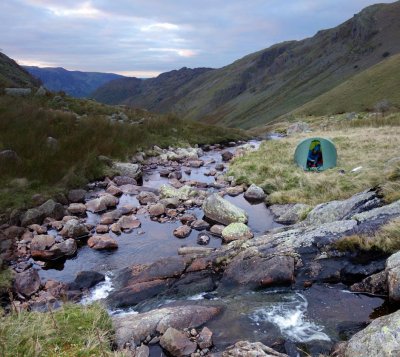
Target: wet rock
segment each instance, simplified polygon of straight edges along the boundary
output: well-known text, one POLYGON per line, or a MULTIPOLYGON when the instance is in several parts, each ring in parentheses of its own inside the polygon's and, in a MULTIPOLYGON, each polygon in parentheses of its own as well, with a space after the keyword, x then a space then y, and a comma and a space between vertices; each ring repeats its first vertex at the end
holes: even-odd
POLYGON ((122 214, 122 211, 118 209, 102 214, 100 218, 100 224, 105 225, 111 224, 113 223, 120 218, 121 218, 122 214))
POLYGON ((210 226, 211 225, 207 222, 201 219, 197 220, 196 220, 191 223, 191 227, 194 229, 199 231, 208 229, 210 226))
POLYGON ((141 165, 136 164, 119 162, 115 162, 114 164, 113 162, 112 168, 122 176, 127 176, 132 178, 136 180, 140 178, 142 176, 142 172, 140 166, 141 165))
POLYGON ((311 206, 304 204, 296 204, 274 205, 269 207, 273 214, 276 222, 281 224, 288 225, 294 224, 302 220, 306 214, 311 210, 311 206))
POLYGON ((135 353, 135 357, 148 357, 150 353, 149 347, 146 345, 142 344, 142 345, 136 348, 135 353))
POLYGON ((210 240, 210 236, 206 233, 200 233, 197 238, 197 244, 201 245, 205 245, 209 244, 210 240))
POLYGON ((169 179, 173 179, 180 180, 182 178, 182 174, 181 171, 175 171, 170 173, 169 173, 168 177, 169 179))
POLYGON ((75 190, 70 190, 68 193, 68 200, 72 203, 83 203, 85 200, 86 191, 82 189, 73 189, 75 190))
POLYGON ((352 218, 359 223, 363 223, 369 221, 376 221, 374 220, 386 221, 393 217, 400 216, 400 199, 388 205, 381 207, 375 208, 369 211, 361 213, 355 214, 352 218))
POLYGON ((228 243, 235 240, 247 240, 253 238, 253 234, 248 226, 242 223, 232 223, 223 229, 222 233, 222 237, 225 243, 228 243))
POLYGON ((204 165, 204 161, 202 160, 193 160, 188 162, 188 165, 193 168, 199 168, 204 165))
POLYGON ((215 165, 215 169, 218 171, 223 171, 225 169, 225 165, 221 163, 215 165))
POLYGON ((230 262, 225 271, 222 280, 223 283, 228 285, 233 284, 241 285, 251 289, 279 285, 290 285, 294 280, 294 258, 286 255, 278 255, 270 257, 261 257, 257 255, 253 255, 246 251, 239 254, 230 262))
POLYGON ((239 341, 234 345, 229 347, 222 353, 222 357, 288 357, 287 355, 278 352, 271 348, 266 346, 260 342, 254 342, 252 343, 248 341, 239 341))
POLYGON ((184 170, 185 174, 190 175, 191 175, 192 170, 190 169, 186 169, 184 170))
POLYGON ((386 267, 385 271, 387 278, 387 283, 389 295, 390 300, 398 302, 400 301, 400 252, 397 252, 389 257, 386 262, 386 267))
POLYGON ((168 185, 162 185, 160 188, 160 195, 162 199, 171 198, 178 199, 184 201, 197 196, 200 195, 198 191, 188 186, 184 186, 178 189, 176 189, 168 185))
POLYGON ((45 226, 41 226, 37 224, 33 224, 28 227, 30 231, 36 232, 35 233, 40 235, 41 234, 46 234, 47 232, 47 228, 45 226))
POLYGON ((86 208, 85 204, 81 203, 71 203, 68 207, 67 209, 69 214, 74 215, 82 215, 86 213, 86 208))
POLYGON ((217 315, 221 312, 221 308, 212 306, 188 305, 184 306, 167 307, 153 310, 149 312, 133 315, 129 315, 112 318, 115 331, 115 340, 118 347, 121 348, 128 342, 134 341, 138 344, 146 339, 147 336, 152 336, 158 333, 165 333, 169 327, 181 330, 188 328, 197 327, 202 325, 217 315))
POLYGON ((162 169, 160 169, 159 172, 160 177, 168 177, 171 172, 171 170, 166 168, 162 169))
POLYGON ((222 232, 225 228, 225 226, 217 224, 215 225, 213 225, 210 229, 210 233, 216 236, 221 237, 222 237, 222 232))
POLYGON ((370 325, 361 331, 355 334, 349 341, 344 354, 345 357, 362 357, 366 356, 383 357, 396 356, 400 350, 400 340, 398 336, 400 328, 400 310, 389 315, 378 318, 372 321, 370 325))
POLYGON ((55 238, 51 235, 37 235, 35 236, 34 236, 31 242, 31 250, 33 255, 35 251, 41 251, 49 249, 49 248, 55 244, 55 238))
POLYGON ((165 208, 163 204, 161 203, 151 205, 148 209, 148 213, 149 211, 150 216, 160 216, 164 214, 165 212, 165 208))
POLYGON ((117 223, 120 228, 125 231, 127 231, 138 228, 141 226, 141 222, 136 218, 138 217, 131 215, 133 216, 123 216, 119 219, 117 223))
POLYGON ((141 191, 137 196, 137 198, 139 202, 141 205, 145 205, 149 203, 155 203, 158 201, 158 197, 153 193, 151 192, 141 191))
POLYGON ((181 222, 181 223, 186 225, 189 224, 189 226, 192 222, 196 221, 196 216, 192 214, 187 214, 183 215, 179 218, 181 222))
POLYGON ((114 176, 112 180, 117 186, 130 185, 137 185, 137 180, 136 182, 135 178, 128 176, 114 176))
POLYGON ((197 347, 196 343, 191 341, 186 335, 186 334, 175 329, 171 327, 169 327, 161 338, 160 341, 160 345, 172 355, 178 357, 189 356, 194 353, 197 347))
POLYGON ((317 225, 342 220, 348 219, 358 213, 370 210, 381 205, 381 201, 377 196, 376 191, 368 190, 355 195, 346 200, 329 202, 318 205, 311 211, 309 213, 305 221, 306 224, 317 225))
POLYGON ((381 295, 388 295, 387 280, 387 276, 386 271, 379 272, 381 273, 374 274, 362 280, 361 282, 353 284, 349 289, 354 292, 367 293, 381 295))
POLYGON ((98 250, 109 250, 118 248, 118 244, 117 241, 108 235, 96 235, 91 237, 90 237, 88 241, 88 246, 93 249, 98 250))
POLYGON ((189 255, 202 256, 206 256, 210 254, 214 251, 215 251, 215 248, 195 247, 182 247, 178 248, 178 254, 181 255, 189 255))
POLYGON ((73 219, 68 220, 64 225, 60 233, 61 235, 65 237, 78 238, 86 236, 90 233, 89 232, 87 228, 84 224, 73 218, 73 219))
POLYGON ((33 208, 28 210, 22 215, 21 222, 22 227, 26 227, 32 224, 41 224, 43 220, 45 217, 43 212, 37 208, 33 208))
POLYGON ((247 223, 248 219, 247 214, 245 211, 219 196, 218 194, 212 194, 205 200, 202 208, 204 212, 205 216, 214 221, 227 225, 234 222, 243 223, 247 223))
POLYGON ((134 195, 139 193, 139 189, 138 186, 130 184, 125 185, 119 186, 119 187, 124 194, 134 195))
POLYGON ((112 195, 115 196, 120 196, 124 193, 123 192, 119 187, 112 185, 110 185, 107 189, 106 191, 107 193, 112 195))
POLYGON ((23 272, 15 275, 14 288, 16 292, 25 296, 29 297, 38 291, 40 287, 40 278, 37 270, 31 268, 23 272))
POLYGON ((173 188, 178 189, 184 186, 183 183, 182 183, 178 180, 174 178, 173 178, 169 180, 169 183, 173 188))
POLYGON ((64 215, 64 208, 61 204, 54 201, 54 200, 50 199, 40 206, 39 205, 38 210, 42 212, 44 216, 44 217, 48 217, 53 218, 57 220, 62 219, 64 215))
POLYGON ((183 225, 177 228, 173 231, 174 236, 181 239, 189 236, 192 230, 188 225, 183 225))
POLYGON ((232 187, 229 187, 225 189, 226 193, 230 196, 234 196, 233 197, 240 195, 244 190, 242 186, 236 186, 232 187))
POLYGON ((107 225, 97 225, 96 228, 96 233, 101 234, 108 233, 109 229, 107 225))
POLYGON ((79 289, 88 289, 105 280, 105 275, 101 273, 94 271, 82 271, 77 274, 77 275, 74 281, 75 286, 79 289))
POLYGON ((201 331, 198 338, 198 342, 197 340, 200 349, 210 348, 213 344, 212 340, 212 336, 213 334, 211 330, 206 327, 204 327, 201 331))
POLYGON ((120 234, 121 232, 121 227, 117 224, 119 223, 115 223, 111 225, 110 228, 111 231, 116 234, 120 234))
POLYGON ((233 157, 234 156, 230 151, 226 151, 221 154, 222 158, 223 161, 226 162, 230 161, 233 157))
POLYGON ((109 208, 115 207, 118 203, 118 199, 110 194, 106 194, 96 199, 91 200, 86 203, 86 206, 87 210, 91 212, 96 213, 104 211, 109 208))
POLYGON ((260 187, 253 184, 245 191, 244 196, 248 201, 259 202, 263 201, 266 197, 266 195, 261 187, 260 187))

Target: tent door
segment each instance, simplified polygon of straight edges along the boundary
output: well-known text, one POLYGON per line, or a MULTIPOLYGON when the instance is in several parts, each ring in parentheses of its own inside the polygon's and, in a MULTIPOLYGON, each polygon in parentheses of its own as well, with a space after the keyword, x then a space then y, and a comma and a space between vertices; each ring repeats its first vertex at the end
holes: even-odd
POLYGON ((318 140, 313 140, 310 145, 307 158, 307 161, 306 165, 307 169, 318 169, 322 167, 323 165, 323 156, 321 142, 318 140))

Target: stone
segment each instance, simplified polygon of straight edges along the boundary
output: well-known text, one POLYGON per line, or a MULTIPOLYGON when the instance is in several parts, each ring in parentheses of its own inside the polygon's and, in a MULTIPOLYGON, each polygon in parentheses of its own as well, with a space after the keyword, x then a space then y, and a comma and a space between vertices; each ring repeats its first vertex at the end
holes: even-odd
POLYGON ((40 235, 41 234, 46 234, 47 232, 47 228, 45 226, 41 226, 37 224, 33 224, 28 227, 29 229, 30 230, 40 235))
POLYGON ((200 231, 204 230, 209 229, 210 225, 209 223, 201 219, 197 220, 196 220, 191 223, 191 227, 196 230, 200 231))
POLYGON ((81 203, 71 203, 68 207, 67 209, 69 214, 74 215, 82 215, 86 213, 86 208, 85 204, 81 203))
POLYGON ((221 154, 222 158, 223 161, 226 162, 230 161, 233 157, 234 156, 230 151, 226 151, 221 154))
POLYGON ((218 171, 223 171, 225 169, 225 165, 223 163, 219 163, 215 165, 215 169, 218 171))
POLYGON ((304 122, 297 122, 292 124, 287 128, 286 133, 289 136, 294 134, 297 133, 307 132, 310 131, 310 128, 308 124, 304 122))
POLYGON ((5 88, 4 90, 7 95, 17 97, 23 97, 31 95, 32 91, 32 89, 30 88, 5 88))
POLYGON ((205 245, 209 244, 210 240, 210 236, 206 233, 200 233, 197 238, 197 244, 201 245, 205 245))
POLYGON ((212 340, 212 336, 213 334, 211 330, 206 327, 203 327, 203 328, 200 332, 197 342, 200 349, 210 348, 213 344, 212 340))
POLYGON ((160 341, 160 345, 172 355, 178 357, 189 356, 196 351, 197 345, 188 338, 184 333, 173 328, 169 327, 161 338, 160 341))
POLYGON ((114 185, 110 185, 107 189, 106 191, 107 193, 117 197, 122 195, 123 193, 123 191, 118 187, 114 185))
POLYGON ((399 336, 400 326, 400 309, 394 313, 373 320, 369 326, 355 334, 349 341, 345 350, 344 357, 363 357, 368 356, 381 357, 398 356, 400 352, 400 340, 399 336))
POLYGON ((215 248, 197 247, 181 247, 179 248, 178 249, 178 254, 181 255, 189 255, 202 256, 206 256, 210 254, 215 251, 215 248))
POLYGON ((175 237, 180 238, 180 239, 185 238, 189 236, 192 230, 189 226, 186 225, 182 225, 174 230, 173 233, 175 237))
POLYGON ((158 197, 154 193, 145 191, 141 191, 137 196, 137 198, 139 202, 141 205, 145 205, 149 203, 155 203, 158 201, 158 197))
POLYGON ((248 219, 247 213, 245 211, 219 196, 218 194, 211 194, 204 202, 202 207, 206 217, 216 222, 227 225, 234 222, 243 223, 247 223, 248 219))
POLYGON ((21 222, 22 227, 26 227, 32 224, 41 224, 43 220, 45 217, 43 212, 36 208, 31 208, 33 209, 29 209, 22 215, 21 222))
POLYGON ((182 224, 189 224, 189 226, 192 222, 196 221, 196 216, 193 214, 183 214, 179 219, 182 224))
POLYGON ((188 165, 193 168, 199 168, 204 165, 204 161, 202 160, 193 160, 188 162, 188 165))
POLYGON ((141 222, 138 220, 136 216, 132 215, 130 216, 123 216, 119 219, 117 223, 121 230, 125 231, 129 231, 133 229, 139 228, 141 226, 141 222))
POLYGON ((169 173, 168 177, 169 179, 173 179, 180 180, 182 177, 182 172, 180 171, 174 171, 170 173, 169 173))
POLYGON ((70 190, 68 193, 68 200, 72 203, 82 203, 85 201, 86 191, 82 189, 73 189, 75 190, 70 190))
POLYGON ((185 201, 191 198, 195 197, 199 195, 198 191, 190 187, 185 185, 178 189, 172 187, 168 185, 162 185, 160 188, 160 195, 162 199, 169 198, 175 198, 180 200, 185 201))
POLYGON ((108 235, 96 235, 91 237, 90 237, 88 241, 88 246, 93 249, 98 250, 106 250, 117 249, 118 245, 117 241, 108 235))
POLYGON ((143 344, 142 345, 136 348, 135 353, 135 357, 148 357, 150 355, 150 351, 148 346, 143 344))
POLYGON ((257 202, 263 201, 266 197, 266 195, 261 187, 254 185, 256 184, 251 184, 251 186, 245 191, 244 196, 248 201, 252 201, 257 202))
POLYGON ((333 201, 317 205, 314 209, 309 212, 305 222, 306 224, 317 225, 336 221, 349 219, 359 213, 373 209, 381 205, 381 201, 376 192, 371 190, 368 190, 357 194, 346 200, 338 201, 333 201))
POLYGON ((49 248, 55 244, 55 238, 51 235, 38 235, 34 236, 31 242, 31 249, 33 256, 35 251, 40 251, 49 249, 49 248))
POLYGON ((54 151, 58 150, 59 146, 59 141, 53 137, 47 137, 46 142, 46 144, 47 148, 53 151, 54 151))
POLYGON ((138 344, 146 339, 147 336, 153 336, 159 333, 164 333, 171 327, 180 330, 187 328, 195 328, 202 325, 219 314, 223 310, 219 307, 213 306, 186 305, 184 306, 178 306, 166 307, 139 314, 113 317, 112 319, 115 330, 115 341, 118 348, 121 348, 128 342, 134 341, 138 344))
POLYGON ((244 192, 244 190, 242 186, 235 186, 233 187, 229 187, 225 189, 226 193, 230 196, 232 196, 234 197, 239 195, 244 192))
POLYGON ((40 278, 37 270, 31 268, 15 275, 14 288, 16 292, 25 296, 29 297, 38 291, 40 287, 40 278))
POLYGON ((248 226, 242 223, 232 223, 223 229, 222 234, 223 242, 228 243, 235 240, 247 240, 253 238, 253 234, 248 226))
POLYGON ((94 271, 82 271, 77 274, 77 275, 74 281, 75 287, 79 289, 88 289, 92 287, 105 280, 105 275, 101 273, 94 271))
POLYGON ((86 209, 91 212, 96 213, 98 213, 106 210, 109 208, 115 207, 118 203, 118 199, 110 194, 106 194, 96 199, 91 200, 87 202, 86 203, 86 209))
POLYGON ((271 348, 266 346, 260 342, 239 341, 234 345, 229 347, 223 352, 221 357, 288 357, 288 355, 280 353, 271 348))
POLYGON ((363 223, 364 222, 377 220, 386 221, 391 218, 400 216, 400 199, 388 205, 380 207, 364 212, 356 214, 351 218, 355 220, 359 223, 363 223))
POLYGON ((38 210, 42 212, 44 216, 44 217, 48 217, 53 218, 56 220, 59 220, 63 218, 65 211, 64 212, 64 208, 60 203, 53 201, 55 200, 50 199, 40 206, 39 205, 38 210))
POLYGON ((399 302, 400 300, 400 252, 397 252, 389 257, 386 262, 386 266, 385 271, 387 278, 387 284, 390 301, 399 302))
POLYGON ((109 231, 109 229, 107 225, 97 225, 96 228, 96 233, 101 234, 108 233, 109 231))
POLYGON ((213 225, 210 229, 210 233, 216 236, 221 237, 222 237, 222 232, 225 228, 225 226, 217 224, 215 225, 213 225))
POLYGON ((132 178, 136 180, 140 178, 142 176, 142 172, 140 166, 141 165, 131 163, 115 162, 114 162, 112 166, 112 169, 119 173, 119 175, 123 176, 127 176, 132 178))
POLYGON ((354 284, 350 286, 350 290, 354 292, 375 294, 380 295, 387 295, 388 293, 387 275, 386 271, 382 271, 382 272, 374 274, 364 279, 360 282, 354 284))
POLYGON ((129 176, 114 176, 112 180, 117 186, 130 185, 137 185, 137 181, 133 178, 129 176))
POLYGON ((274 220, 278 223, 286 225, 291 225, 297 223, 303 219, 308 213, 312 208, 311 206, 304 204, 299 203, 297 204, 273 205, 269 207, 273 214, 275 218, 274 220))
POLYGON ((160 199, 160 204, 161 203, 167 208, 174 209, 178 207, 180 203, 178 198, 165 198, 161 200, 160 199))
POLYGON ((122 214, 121 210, 117 209, 115 210, 102 214, 100 218, 100 224, 105 225, 111 224, 113 223, 120 218, 121 218, 122 214))
POLYGON ((0 163, 3 165, 17 164, 21 160, 18 155, 14 150, 7 149, 5 150, 0 151, 0 163))
POLYGON ((90 233, 89 232, 85 224, 81 223, 78 219, 72 218, 65 223, 60 233, 61 235, 65 237, 78 238, 86 236, 90 233))
POLYGON ((36 91, 35 96, 40 97, 46 96, 47 92, 44 86, 40 86, 38 90, 36 91))
POLYGON ((164 214, 165 212, 165 208, 163 204, 161 203, 151 205, 148 209, 148 213, 149 211, 150 216, 160 216, 164 214))

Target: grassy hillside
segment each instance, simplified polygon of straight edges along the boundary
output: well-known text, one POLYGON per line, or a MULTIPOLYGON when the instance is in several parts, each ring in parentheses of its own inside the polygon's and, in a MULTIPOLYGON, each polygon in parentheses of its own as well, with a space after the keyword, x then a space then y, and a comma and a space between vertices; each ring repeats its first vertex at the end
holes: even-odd
POLYGON ((358 119, 351 121, 340 118, 331 121, 331 127, 325 127, 322 132, 320 124, 324 118, 315 119, 315 124, 310 123, 314 130, 312 134, 302 133, 279 140, 272 140, 264 142, 260 149, 235 160, 230 166, 229 175, 235 176, 239 182, 259 184, 269 195, 267 200, 271 203, 307 203, 313 205, 331 200, 343 199, 369 188, 380 185, 383 194, 388 202, 400 199, 400 162, 396 161, 392 164, 388 163, 390 159, 398 158, 400 150, 400 114, 393 114, 386 117, 374 117, 358 119), (337 147, 338 155, 338 167, 322 172, 306 172, 294 163, 294 153, 297 145, 301 140, 311 136, 330 138, 337 147), (350 170, 362 166, 360 170, 354 172, 350 170))
POLYGON ((29 74, 28 72, 21 67, 13 60, 4 54, 0 52, 0 88, 11 87, 33 87, 37 86, 41 83, 29 74))
POLYGON ((89 180, 102 177, 104 168, 97 157, 103 155, 116 159, 126 160, 139 150, 145 150, 155 145, 163 147, 228 141, 246 137, 243 132, 180 119, 174 116, 155 115, 146 111, 103 105, 93 101, 55 97, 40 97, 16 98, 2 95, 0 99, 0 151, 10 149, 16 152, 21 160, 0 165, 0 211, 16 207, 30 206, 33 193, 53 194, 71 187, 81 186, 89 180), (121 123, 109 121, 108 114, 124 112, 128 119, 121 123), (49 137, 58 140, 56 144, 49 144, 49 137), (142 124, 134 123, 142 120, 142 124))
POLYGON ((374 66, 354 76, 348 80, 304 105, 292 112, 295 115, 325 115, 349 112, 356 112, 373 110, 376 103, 385 99, 389 101, 393 107, 400 108, 400 93, 399 89, 400 83, 400 55, 395 55, 386 59, 374 66))
MULTIPOLYGON (((162 82, 143 81, 147 91, 131 91, 129 98, 122 99, 122 103, 150 109, 157 112, 174 112, 187 118, 200 120, 210 123, 217 123, 246 129, 267 123, 298 108, 334 88, 355 75, 362 72, 380 62, 389 55, 400 54, 400 1, 389 4, 379 4, 368 7, 344 23, 332 29, 320 31, 313 37, 299 41, 291 41, 278 44, 264 50, 249 55, 223 68, 205 72, 193 78, 185 78, 177 87, 167 86, 162 82)), ((113 96, 113 89, 106 86, 102 88, 104 97, 113 96)))
POLYGON ((23 67, 34 77, 40 79, 46 88, 52 91, 63 91, 67 94, 78 98, 87 97, 100 86, 117 78, 123 78, 123 76, 111 73, 86 72, 76 71, 69 71, 62 68, 42 68, 31 66, 27 66, 23 67))

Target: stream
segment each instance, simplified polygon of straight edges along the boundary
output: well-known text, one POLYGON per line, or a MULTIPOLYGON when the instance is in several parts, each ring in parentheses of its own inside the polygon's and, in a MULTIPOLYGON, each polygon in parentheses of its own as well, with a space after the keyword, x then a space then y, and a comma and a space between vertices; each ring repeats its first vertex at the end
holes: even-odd
MULTIPOLYGON (((199 294, 185 299, 185 301, 163 300, 145 302, 136 307, 123 310, 109 310, 111 315, 142 312, 167 304, 183 303, 186 301, 210 304, 217 302, 225 307, 221 314, 206 324, 213 332, 214 345, 220 350, 240 340, 259 341, 265 344, 284 351, 291 356, 303 356, 302 350, 313 356, 328 352, 336 341, 346 340, 363 327, 372 318, 380 314, 384 300, 378 297, 350 293, 344 285, 315 285, 308 289, 294 290, 289 288, 269 289, 258 291, 238 291, 234 294, 219 296, 217 292, 199 294)), ((39 271, 42 280, 52 279, 65 282, 73 281, 78 272, 92 270, 106 274, 106 280, 91 289, 81 302, 85 304, 105 298, 113 289, 113 278, 118 270, 134 264, 150 264, 162 258, 177 256, 178 247, 187 246, 197 246, 197 238, 199 231, 193 230, 186 239, 178 239, 173 234, 174 229, 181 225, 180 221, 160 223, 151 219, 148 213, 140 213, 135 214, 141 223, 141 227, 130 232, 117 235, 111 232, 108 234, 118 241, 119 249, 112 251, 98 251, 83 245, 79 248, 76 256, 58 265, 53 265, 39 271)), ((272 213, 264 203, 251 204, 241 194, 235 197, 227 195, 224 198, 246 211, 249 217, 248 225, 255 235, 260 235, 267 231, 280 225, 274 221, 272 213)), ((191 168, 191 175, 186 174, 182 169, 182 180, 194 180, 209 184, 215 182, 215 177, 204 175, 222 161, 220 149, 205 152, 201 158, 206 164, 199 168, 191 168)), ((153 190, 169 182, 168 178, 160 177, 159 170, 166 167, 149 164, 143 173, 143 186, 153 190)), ((126 205, 140 206, 136 196, 124 194, 120 198, 117 208, 126 205)), ((100 221, 100 214, 87 213, 86 222, 95 225, 100 221)), ((196 215, 198 220, 203 218, 203 212, 198 206, 184 211, 196 215)), ((208 247, 219 247, 222 243, 221 239, 212 235, 208 247)), ((96 188, 88 192, 87 199, 91 199, 104 189, 96 188)), ((159 347, 151 347, 151 356, 159 356, 163 355, 159 347)), ((250 144, 256 147, 261 143, 253 140, 250 144)), ((225 149, 234 152, 238 147, 230 147, 225 149)), ((208 187, 208 191, 215 192, 219 189, 208 187)))

